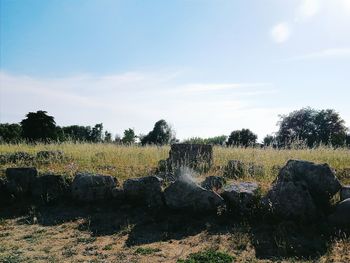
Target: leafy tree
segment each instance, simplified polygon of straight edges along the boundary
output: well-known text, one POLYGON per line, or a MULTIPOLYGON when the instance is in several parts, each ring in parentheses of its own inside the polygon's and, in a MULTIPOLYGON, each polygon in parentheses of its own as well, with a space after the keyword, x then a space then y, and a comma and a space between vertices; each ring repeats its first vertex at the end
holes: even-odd
POLYGON ((198 144, 205 144, 220 145, 224 145, 226 140, 227 140, 227 136, 225 135, 220 135, 222 136, 218 136, 206 138, 194 137, 184 140, 183 143, 198 144))
POLYGON ((22 136, 29 141, 42 141, 47 142, 51 140, 56 140, 57 138, 56 128, 56 124, 53 117, 48 115, 46 111, 39 111, 35 112, 30 112, 26 115, 26 119, 21 120, 22 136))
POLYGON ((169 126, 165 120, 159 120, 159 121, 155 123, 153 130, 151 131, 146 135, 141 138, 141 144, 144 145, 148 144, 163 145, 171 143, 176 141, 175 134, 171 127, 169 126))
POLYGON ((338 113, 331 109, 327 109, 319 111, 315 116, 316 134, 317 134, 316 141, 317 144, 321 143, 326 144, 330 144, 334 146, 340 146, 345 145, 347 128, 345 126, 345 122, 338 113))
POLYGON ((88 141, 90 140, 91 128, 90 126, 83 126, 74 125, 70 126, 67 126, 62 128, 64 134, 64 138, 65 140, 82 141, 88 141))
POLYGON ((106 131, 105 130, 104 138, 104 142, 108 143, 112 142, 112 134, 110 132, 106 131))
POLYGON ((135 143, 135 139, 138 137, 135 135, 134 129, 130 128, 124 131, 124 135, 122 139, 122 142, 125 144, 131 144, 135 143))
POLYGON ((102 142, 102 136, 103 128, 103 124, 101 123, 99 124, 97 124, 93 127, 89 136, 89 140, 92 142, 102 142))
POLYGON ((241 130, 236 130, 231 133, 228 139, 227 145, 232 146, 242 146, 246 147, 251 146, 256 144, 257 139, 257 135, 248 129, 243 129, 241 130))
POLYGON ((325 110, 316 110, 309 107, 294 111, 287 115, 280 116, 279 126, 279 130, 277 134, 277 139, 280 146, 289 146, 294 141, 302 141, 309 147, 321 144, 340 146, 345 144, 347 129, 344 124, 344 120, 340 118, 339 114, 333 110, 329 109, 325 110))
POLYGON ((263 140, 263 145, 266 146, 274 146, 276 144, 276 140, 275 136, 271 135, 266 135, 263 140))
POLYGON ((0 124, 0 142, 11 143, 19 142, 22 138, 21 136, 22 130, 20 125, 19 124, 15 124, 3 123, 5 124, 0 124))

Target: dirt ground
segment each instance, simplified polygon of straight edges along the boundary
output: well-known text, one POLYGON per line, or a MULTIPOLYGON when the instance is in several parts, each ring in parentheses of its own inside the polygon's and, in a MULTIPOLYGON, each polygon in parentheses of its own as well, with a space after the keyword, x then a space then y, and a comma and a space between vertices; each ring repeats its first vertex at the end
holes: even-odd
POLYGON ((191 253, 203 251, 209 249, 220 250, 234 257, 234 262, 350 262, 350 239, 343 233, 332 234, 323 224, 315 226, 298 226, 290 222, 271 222, 267 223, 260 220, 244 221, 232 214, 224 213, 220 215, 195 215, 182 212, 158 211, 151 211, 140 208, 115 205, 84 206, 76 204, 58 204, 50 206, 46 205, 11 207, 2 207, 0 213, 0 262, 175 262, 179 259, 184 259, 191 253))

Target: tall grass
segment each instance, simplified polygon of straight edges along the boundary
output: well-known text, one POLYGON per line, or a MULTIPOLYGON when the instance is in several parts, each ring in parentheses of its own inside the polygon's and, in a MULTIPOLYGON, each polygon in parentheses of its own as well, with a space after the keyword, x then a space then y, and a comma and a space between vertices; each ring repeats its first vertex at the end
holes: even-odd
MULTIPOLYGON (((0 145, 0 154, 12 153, 20 151, 29 153, 34 155, 38 152, 44 150, 54 151, 57 150, 64 152, 66 158, 61 161, 47 162, 43 162, 35 161, 29 165, 35 165, 41 172, 48 172, 66 174, 72 176, 78 171, 86 171, 107 174, 115 176, 122 181, 129 178, 152 174, 157 166, 159 160, 167 158, 170 148, 169 146, 160 147, 152 146, 141 147, 139 146, 127 146, 111 144, 67 143, 59 144, 38 144, 34 145, 22 144, 4 144, 0 145)), ((319 163, 327 163, 333 168, 339 171, 343 172, 346 168, 350 168, 350 153, 349 149, 334 149, 326 147, 321 147, 310 149, 283 149, 279 150, 271 148, 238 148, 214 147, 214 164, 211 170, 207 174, 212 174, 221 175, 224 167, 229 160, 240 160, 246 163, 251 163, 263 167, 264 173, 257 177, 249 179, 269 184, 275 177, 279 167, 283 166, 289 159, 300 159, 307 160, 319 163)), ((2 175, 7 167, 23 166, 29 164, 18 163, 0 164, 2 175)), ((350 175, 340 173, 343 181, 350 182, 350 175)))

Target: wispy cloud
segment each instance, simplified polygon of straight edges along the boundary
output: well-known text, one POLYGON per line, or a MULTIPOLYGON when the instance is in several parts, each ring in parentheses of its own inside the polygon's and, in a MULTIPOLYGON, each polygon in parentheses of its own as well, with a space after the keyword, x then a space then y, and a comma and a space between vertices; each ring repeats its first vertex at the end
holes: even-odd
POLYGON ((301 60, 316 59, 350 59, 350 48, 329 48, 331 49, 326 49, 311 53, 293 57, 286 60, 295 61, 301 60))
POLYGON ((63 78, 35 78, 28 76, 21 76, 0 72, 1 89, 0 93, 0 122, 19 122, 27 112, 41 109, 46 110, 55 117, 56 122, 60 125, 78 124, 83 125, 92 125, 103 121, 105 128, 113 132, 121 134, 125 128, 134 127, 137 133, 144 133, 152 129, 154 122, 163 118, 175 126, 178 136, 182 138, 193 136, 210 136, 229 132, 233 129, 248 127, 252 129, 260 135, 264 135, 274 129, 275 120, 271 121, 271 126, 259 125, 257 120, 250 122, 245 121, 260 118, 275 119, 279 110, 262 111, 260 105, 258 110, 253 110, 264 95, 269 96, 274 91, 272 85, 268 83, 241 83, 237 82, 229 83, 203 83, 184 81, 179 74, 172 72, 155 73, 135 72, 130 72, 105 76, 82 75, 63 78), (253 112, 254 116, 247 116, 253 112))

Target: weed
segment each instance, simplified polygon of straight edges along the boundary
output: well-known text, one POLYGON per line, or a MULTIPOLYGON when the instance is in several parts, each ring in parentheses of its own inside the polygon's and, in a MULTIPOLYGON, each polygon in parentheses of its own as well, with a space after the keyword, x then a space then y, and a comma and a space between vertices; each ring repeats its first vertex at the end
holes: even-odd
POLYGON ((162 251, 158 248, 153 248, 145 247, 147 248, 140 247, 136 249, 135 252, 137 254, 144 255, 148 255, 153 254, 157 252, 158 252, 162 251))
POLYGON ((190 254, 188 258, 184 260, 181 259, 176 262, 180 263, 229 263, 233 262, 234 258, 234 257, 224 252, 217 251, 211 250, 206 250, 206 251, 190 254))

